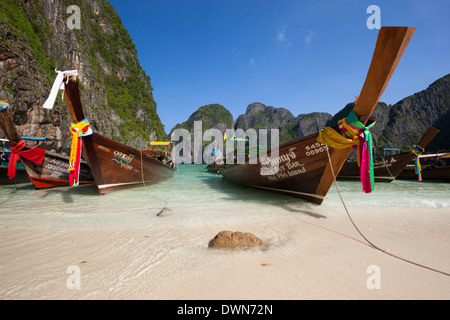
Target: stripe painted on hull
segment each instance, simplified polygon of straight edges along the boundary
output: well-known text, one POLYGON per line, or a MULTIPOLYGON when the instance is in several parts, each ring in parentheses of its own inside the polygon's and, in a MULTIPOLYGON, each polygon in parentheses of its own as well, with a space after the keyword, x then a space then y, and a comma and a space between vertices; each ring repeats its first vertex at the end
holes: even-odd
MULTIPOLYGON (((357 180, 357 179, 359 180, 360 179, 359 175, 358 177, 352 176, 338 176, 338 179, 352 179, 357 180)), ((391 177, 375 176, 375 179, 393 180, 397 179, 395 177, 391 177)))
POLYGON ((251 186, 253 187, 270 190, 282 192, 296 194, 311 197, 316 198, 322 200, 324 199, 324 196, 322 196, 315 194, 307 193, 296 191, 287 190, 283 189, 272 188, 268 187, 265 187, 253 185, 251 186))
POLYGON ((109 184, 98 185, 99 190, 100 189, 103 189, 115 187, 122 186, 131 185, 142 184, 146 183, 150 184, 155 183, 155 180, 150 180, 146 181, 139 181, 123 183, 109 184))

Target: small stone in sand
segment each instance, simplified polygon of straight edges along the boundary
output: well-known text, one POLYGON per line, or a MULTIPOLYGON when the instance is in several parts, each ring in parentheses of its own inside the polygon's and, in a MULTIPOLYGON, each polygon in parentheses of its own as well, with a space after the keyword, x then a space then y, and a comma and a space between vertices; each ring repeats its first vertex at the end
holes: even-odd
POLYGON ((209 243, 209 247, 216 248, 246 248, 259 246, 263 245, 263 241, 254 235, 255 234, 250 233, 226 231, 220 231, 209 243))

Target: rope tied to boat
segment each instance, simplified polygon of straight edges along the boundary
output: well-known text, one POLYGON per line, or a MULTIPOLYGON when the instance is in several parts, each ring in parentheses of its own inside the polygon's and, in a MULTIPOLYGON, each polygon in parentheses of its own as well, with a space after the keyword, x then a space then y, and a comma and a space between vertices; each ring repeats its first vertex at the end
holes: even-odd
POLYGON ((419 156, 425 151, 425 149, 420 147, 420 146, 415 145, 408 151, 411 153, 415 156, 415 172, 417 176, 418 174, 418 181, 422 181, 421 171, 422 171, 420 160, 419 156))
MULTIPOLYGON (((367 243, 371 247, 385 254, 395 258, 422 268, 430 270, 450 277, 450 273, 435 269, 408 259, 403 258, 397 255, 391 253, 377 246, 367 238, 357 226, 353 220, 343 198, 341 193, 337 182, 337 178, 335 173, 333 167, 330 154, 328 147, 326 150, 331 171, 338 194, 348 217, 351 223, 355 229, 367 243)), ((325 136, 325 145, 328 146, 327 141, 325 136)))
POLYGON ((340 149, 350 148, 357 149, 357 161, 360 168, 360 177, 364 193, 372 193, 374 186, 373 156, 372 154, 373 142, 372 136, 369 130, 375 123, 374 122, 366 126, 360 122, 355 113, 352 110, 347 117, 338 121, 339 133, 331 127, 326 127, 319 131, 317 140, 322 143, 327 145, 333 148, 340 149))
POLYGON ((67 169, 69 172, 69 184, 72 186, 78 186, 79 182, 79 175, 81 159, 81 154, 82 138, 93 134, 93 131, 90 129, 88 120, 85 119, 77 123, 71 123, 70 130, 72 134, 72 138, 71 151, 69 161, 69 168, 67 169))
POLYGON ((14 179, 16 172, 16 164, 18 160, 22 157, 34 163, 38 163, 38 164, 42 163, 45 155, 45 150, 41 148, 37 147, 31 148, 33 149, 23 150, 24 147, 26 147, 26 143, 22 138, 15 146, 11 146, 11 155, 9 160, 8 171, 8 175, 9 179, 14 179))

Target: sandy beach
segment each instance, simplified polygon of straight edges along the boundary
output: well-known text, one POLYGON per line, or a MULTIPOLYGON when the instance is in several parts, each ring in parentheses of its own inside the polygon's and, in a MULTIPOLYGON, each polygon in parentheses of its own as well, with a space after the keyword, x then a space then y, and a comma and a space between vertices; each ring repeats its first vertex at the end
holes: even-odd
MULTIPOLYGON (((215 299, 263 299, 290 300, 315 299, 450 299, 450 276, 397 259, 369 246, 350 223, 343 207, 298 209, 286 207, 281 209, 276 218, 204 224, 189 226, 174 225, 162 228, 158 225, 127 227, 102 227, 2 226, 0 232, 0 299, 181 299, 192 300, 215 299), (208 241, 222 230, 251 232, 264 241, 264 247, 244 250, 223 250, 208 248, 208 241)), ((437 270, 450 274, 450 217, 448 208, 418 208, 378 207, 364 208, 350 207, 349 211, 359 229, 372 243, 390 253, 437 270)), ((158 219, 168 219, 177 212, 170 211, 158 219)))

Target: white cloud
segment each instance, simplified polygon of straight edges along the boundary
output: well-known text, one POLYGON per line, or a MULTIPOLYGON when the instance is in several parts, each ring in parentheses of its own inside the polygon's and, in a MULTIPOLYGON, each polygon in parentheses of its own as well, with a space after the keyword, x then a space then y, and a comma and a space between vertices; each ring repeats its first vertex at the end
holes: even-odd
POLYGON ((286 31, 287 27, 285 27, 287 26, 283 27, 281 31, 278 32, 276 38, 277 36, 277 41, 281 42, 285 42, 289 39, 286 38, 286 31))
POLYGON ((231 49, 231 54, 234 55, 239 55, 240 51, 237 47, 233 47, 235 48, 231 49))
POLYGON ((254 65, 255 60, 254 57, 251 57, 249 63, 250 67, 253 67, 254 65))
POLYGON ((308 45, 312 42, 313 38, 316 34, 316 33, 310 30, 306 32, 304 39, 304 43, 306 43, 308 45))

